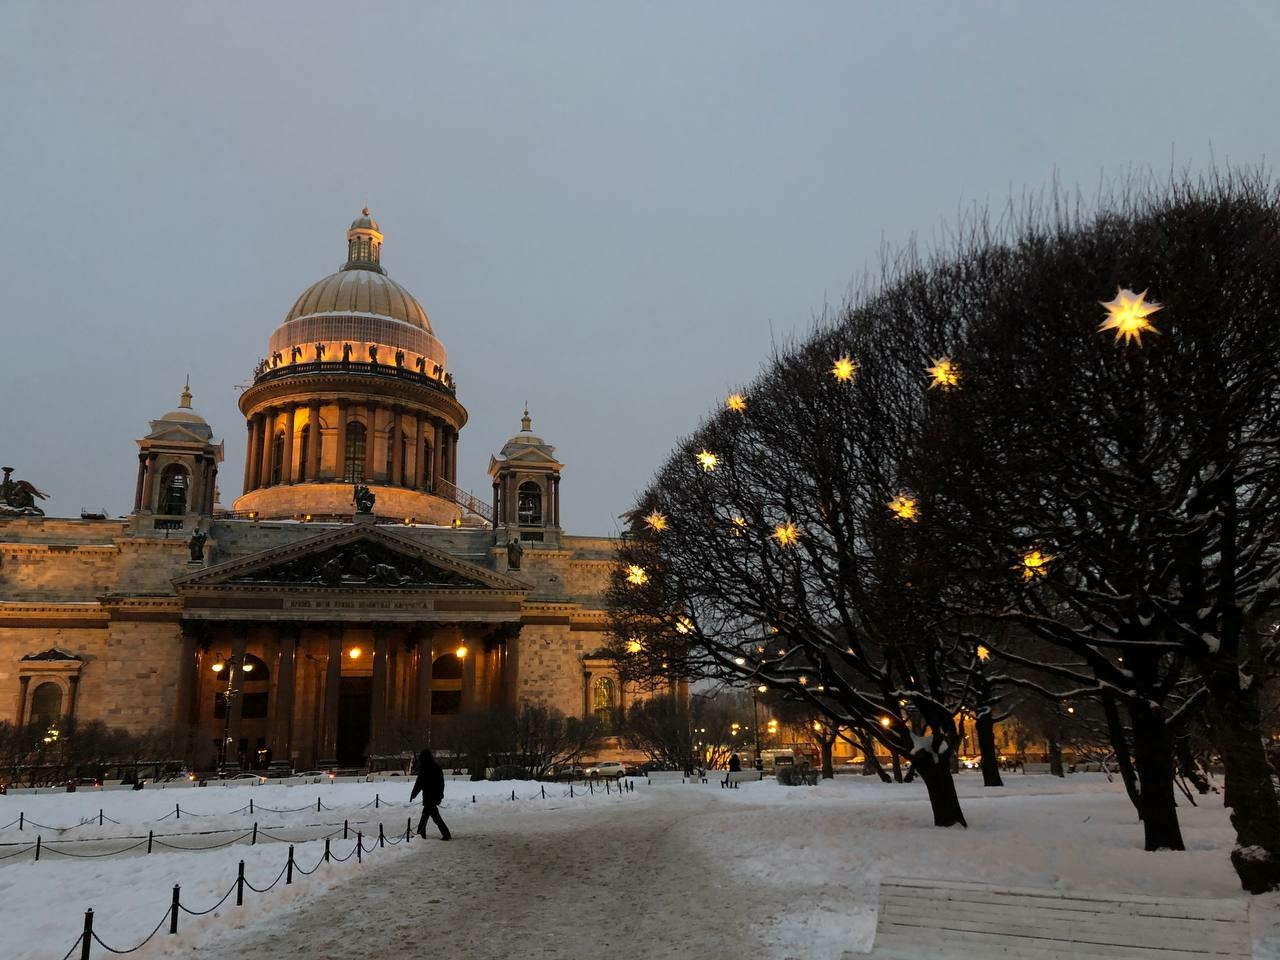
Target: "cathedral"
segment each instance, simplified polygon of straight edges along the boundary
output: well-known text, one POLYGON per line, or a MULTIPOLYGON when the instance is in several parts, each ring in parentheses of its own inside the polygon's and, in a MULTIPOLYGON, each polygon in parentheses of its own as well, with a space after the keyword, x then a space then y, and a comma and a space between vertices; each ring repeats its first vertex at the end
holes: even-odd
POLYGON ((184 387, 177 408, 152 421, 138 444, 133 510, 126 519, 43 517, 30 494, 39 492, 6 476, 0 503, 0 722, 54 725, 64 716, 144 733, 174 730, 197 768, 354 765, 431 740, 432 723, 474 708, 542 703, 571 716, 611 716, 629 696, 604 650, 606 619, 601 599, 613 564, 613 540, 567 535, 559 522, 562 465, 524 412, 521 428, 488 463, 493 497, 485 502, 456 487, 460 434, 468 421, 442 345, 417 299, 387 276, 381 264, 383 233, 366 208, 347 231, 346 264, 304 290, 269 338, 266 355, 239 401, 248 434, 241 494, 227 510, 217 497, 224 450, 184 387))

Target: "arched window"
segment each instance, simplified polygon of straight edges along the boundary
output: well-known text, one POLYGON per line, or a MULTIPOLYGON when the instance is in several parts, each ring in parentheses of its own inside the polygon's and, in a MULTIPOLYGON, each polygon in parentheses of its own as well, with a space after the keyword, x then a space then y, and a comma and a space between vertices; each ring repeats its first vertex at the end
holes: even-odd
POLYGON ((450 716, 460 713, 462 700, 462 660, 451 651, 436 657, 431 666, 432 686, 430 712, 432 716, 450 716))
POLYGON ((364 482, 365 478, 364 473, 366 438, 366 429, 364 423, 354 422, 349 422, 346 430, 344 468, 343 475, 345 482, 352 483, 364 482))
POLYGON ((57 723, 62 713, 62 688, 56 683, 47 681, 41 683, 36 687, 32 696, 29 718, 30 723, 46 727, 57 723))
POLYGON ((285 440, 284 430, 280 430, 275 435, 272 442, 270 481, 273 485, 281 482, 283 463, 285 440))
POLYGON ((246 654, 243 662, 252 669, 246 670, 237 665, 233 674, 228 674, 225 669, 218 674, 214 703, 214 719, 225 719, 228 699, 228 684, 231 689, 231 697, 241 697, 241 718, 246 720, 266 718, 268 709, 269 669, 265 662, 251 654, 246 654))
POLYGON ((171 464, 162 471, 159 512, 166 515, 184 515, 187 511, 189 479, 185 468, 176 464, 171 464))
POLYGON ((517 502, 518 522, 522 525, 542 525, 542 490, 534 481, 527 481, 519 485, 517 502))
POLYGON ((307 468, 311 429, 309 424, 303 426, 299 432, 299 439, 298 443, 299 449, 298 468, 295 475, 300 483, 307 480, 307 468))
POLYGON ((607 677, 599 677, 594 681, 593 690, 593 713, 600 725, 603 732, 607 734, 612 728, 616 706, 616 689, 614 679, 607 677))

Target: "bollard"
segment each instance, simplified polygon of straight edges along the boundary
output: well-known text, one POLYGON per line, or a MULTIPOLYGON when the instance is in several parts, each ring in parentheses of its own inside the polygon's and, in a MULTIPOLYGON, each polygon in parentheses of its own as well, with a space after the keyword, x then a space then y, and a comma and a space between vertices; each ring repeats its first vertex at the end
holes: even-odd
POLYGON ((22 812, 20 812, 18 824, 20 831, 24 829, 24 820, 25 814, 22 812))
POLYGON ((611 794, 611 789, 610 784, 608 780, 605 780, 604 784, 606 789, 606 794, 611 794))
POLYGON ((256 845, 257 838, 258 832, 258 823, 255 821, 253 825, 252 832, 251 845, 256 845))
POLYGON ((316 809, 317 813, 321 812, 321 802, 320 797, 317 797, 316 805, 316 809))
POLYGON ((286 869, 286 885, 291 885, 294 865, 294 847, 291 843, 289 847, 287 864, 286 869))
POLYGON ((180 889, 179 885, 175 883, 173 887, 169 934, 174 936, 177 932, 178 924, 180 889))
POLYGON ((153 839, 153 831, 149 829, 147 844, 147 852, 149 855, 152 851, 153 839))
POLYGON ((380 809, 380 795, 375 792, 375 809, 380 809))
POLYGON ((357 831, 357 844, 356 851, 358 863, 362 863, 362 831, 357 831))
POLYGON ((175 803, 175 819, 180 819, 180 805, 175 803))
POLYGON ((594 781, 588 780, 589 791, 592 796, 594 795, 594 781))
POLYGON ((349 838, 348 833, 349 825, 349 821, 344 819, 343 832, 343 839, 346 840, 349 838))
POLYGON ((412 817, 407 819, 405 841, 408 842, 410 841, 412 830, 412 817))
POLYGON ((516 799, 516 794, 515 790, 513 790, 511 796, 511 800, 514 802, 516 799))
POLYGON ((474 805, 477 801, 476 800, 476 795, 473 795, 472 801, 474 805))
POLYGON ((41 835, 38 834, 35 847, 35 855, 34 859, 37 863, 40 858, 42 839, 41 835))
POLYGON ((237 894, 236 901, 237 906, 243 906, 243 894, 245 881, 244 874, 244 860, 239 860, 238 877, 236 883, 237 894))
POLYGON ((93 918, 94 910, 91 908, 85 912, 84 926, 81 941, 81 960, 89 960, 91 946, 93 935, 93 918))
POLYGON ((540 787, 541 799, 545 799, 545 785, 541 786, 540 787))
POLYGON ((572 799, 574 796, 574 787, 572 782, 570 782, 570 798, 572 799))
POLYGON ((383 824, 379 822, 378 829, 378 847, 385 847, 385 837, 383 824))
POLYGON ((102 826, 104 821, 103 811, 100 807, 99 816, 99 826, 102 826))
POLYGON ((248 811, 252 816, 254 813, 254 799, 250 798, 248 806, 248 811))
POLYGON ((325 862, 329 862, 331 858, 330 849, 330 838, 326 837, 325 840, 325 845, 323 858, 325 862))

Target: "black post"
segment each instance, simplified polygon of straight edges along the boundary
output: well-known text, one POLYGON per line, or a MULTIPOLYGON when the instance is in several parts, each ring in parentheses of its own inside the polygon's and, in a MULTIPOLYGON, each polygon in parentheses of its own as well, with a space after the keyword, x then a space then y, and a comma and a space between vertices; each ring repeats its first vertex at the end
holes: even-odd
POLYGON ((175 819, 180 819, 180 805, 175 802, 175 819))
POLYGON ((357 831, 357 844, 356 851, 358 863, 362 863, 362 831, 357 831))
POLYGON ((330 839, 326 837, 325 840, 325 845, 324 854, 323 858, 325 862, 329 862, 331 858, 330 849, 330 839))
POLYGON ((385 837, 383 824, 379 822, 378 829, 378 845, 380 848, 385 846, 385 837))
POLYGON ((99 818, 99 826, 103 826, 104 818, 103 811, 100 807, 99 818))
POLYGON ((249 813, 252 815, 254 812, 254 802, 253 798, 250 798, 249 803, 249 813))
POLYGON ((244 874, 244 860, 239 860, 238 877, 236 883, 237 894, 236 901, 237 906, 243 906, 243 894, 245 881, 244 874))
POLYGON ((147 852, 149 855, 152 851, 153 839, 153 830, 149 830, 148 836, 147 847, 147 852))
POLYGON ((286 871, 286 885, 290 885, 292 883, 292 879, 294 863, 294 845, 291 844, 289 847, 286 871))
POLYGON ((570 798, 574 798, 574 787, 572 782, 570 782, 570 798))
POLYGON ((91 908, 85 912, 84 926, 81 941, 81 960, 89 960, 93 931, 93 920, 94 910, 91 908))
POLYGON ((514 789, 512 792, 511 798, 513 802, 516 800, 516 793, 514 789))
POLYGON ((540 785, 541 798, 545 800, 545 787, 543 784, 541 787, 540 785))
POLYGON ((41 835, 37 835, 37 838, 35 848, 35 855, 34 859, 37 863, 40 858, 42 839, 41 835))
POLYGON ((253 825, 252 832, 251 845, 256 845, 257 838, 258 832, 258 823, 255 821, 253 825))
POLYGON ((375 792, 375 809, 380 809, 380 795, 375 792))
POLYGON ((20 812, 18 823, 19 829, 21 832, 24 828, 24 819, 25 815, 24 812, 20 812))
POLYGON ((349 821, 344 819, 343 832, 343 839, 345 840, 349 838, 348 833, 349 825, 349 821))
POLYGON ((172 935, 177 934, 180 896, 180 889, 179 885, 175 883, 173 887, 169 933, 172 935))
POLYGON ((317 813, 321 812, 321 801, 320 797, 317 797, 317 801, 316 806, 317 813))
POLYGON ((412 817, 407 818, 405 841, 410 842, 412 823, 412 817))

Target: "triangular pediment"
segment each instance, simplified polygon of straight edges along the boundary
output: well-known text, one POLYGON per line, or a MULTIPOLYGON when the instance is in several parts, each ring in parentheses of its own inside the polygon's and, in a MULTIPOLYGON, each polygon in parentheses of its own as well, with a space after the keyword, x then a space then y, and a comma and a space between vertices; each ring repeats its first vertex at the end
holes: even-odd
POLYGON ((159 442, 207 445, 211 442, 209 435, 203 435, 176 424, 161 424, 144 438, 147 443, 159 442))
POLYGON ((214 566, 173 581, 178 590, 214 587, 301 587, 337 589, 475 590, 528 592, 528 585, 451 556, 446 553, 397 534, 388 533, 372 525, 355 525, 214 566))

